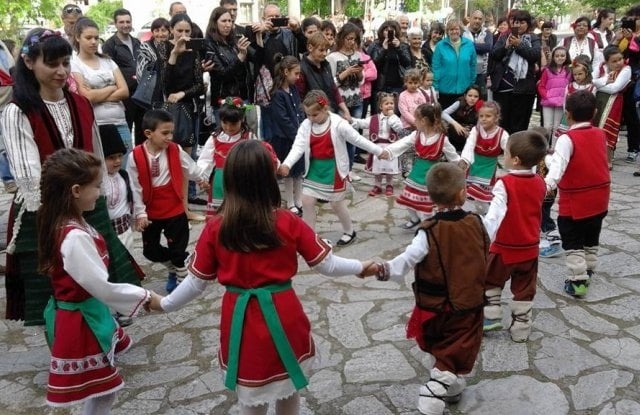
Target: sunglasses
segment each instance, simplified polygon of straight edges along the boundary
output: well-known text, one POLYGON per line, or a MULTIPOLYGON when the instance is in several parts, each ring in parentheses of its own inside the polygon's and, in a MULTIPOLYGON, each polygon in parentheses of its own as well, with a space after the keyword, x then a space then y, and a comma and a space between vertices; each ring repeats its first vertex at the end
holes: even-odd
POLYGON ((82 10, 77 6, 68 6, 63 9, 63 13, 66 14, 82 14, 82 10))

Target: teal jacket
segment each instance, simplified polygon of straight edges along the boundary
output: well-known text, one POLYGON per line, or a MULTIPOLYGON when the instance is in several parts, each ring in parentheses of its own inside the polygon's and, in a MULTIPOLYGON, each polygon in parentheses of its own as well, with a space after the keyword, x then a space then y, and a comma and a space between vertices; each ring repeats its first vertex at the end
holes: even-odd
POLYGON ((439 93, 446 94, 458 94, 462 95, 469 86, 475 83, 477 74, 476 67, 477 56, 473 42, 467 38, 461 37, 461 42, 459 53, 456 52, 448 37, 437 43, 432 59, 432 68, 434 75, 434 87, 439 93))

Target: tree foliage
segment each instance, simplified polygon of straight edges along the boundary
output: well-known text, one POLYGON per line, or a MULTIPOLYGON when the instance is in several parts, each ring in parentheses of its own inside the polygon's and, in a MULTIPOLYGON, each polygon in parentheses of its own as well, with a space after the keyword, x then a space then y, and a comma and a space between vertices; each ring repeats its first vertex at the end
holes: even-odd
POLYGON ((122 0, 112 0, 110 1, 103 1, 92 6, 87 10, 86 15, 88 17, 95 21, 99 28, 103 31, 108 25, 113 23, 113 12, 118 9, 123 7, 123 3, 122 0))
POLYGON ((545 16, 549 18, 566 15, 569 11, 569 2, 565 0, 524 0, 522 3, 522 8, 529 11, 534 16, 545 16))
POLYGON ((5 38, 17 39, 23 34, 20 29, 26 25, 39 25, 52 27, 60 25, 59 15, 62 5, 62 0, 4 0, 0 2, 0 37, 5 38))

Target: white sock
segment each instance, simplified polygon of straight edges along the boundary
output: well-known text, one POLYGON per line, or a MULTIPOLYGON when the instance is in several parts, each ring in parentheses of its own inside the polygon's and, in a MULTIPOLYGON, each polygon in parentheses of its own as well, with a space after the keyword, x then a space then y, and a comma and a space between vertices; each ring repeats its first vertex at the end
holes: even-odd
POLYGON ((109 415, 112 406, 115 400, 115 392, 110 394, 98 397, 91 398, 85 401, 82 410, 82 415, 109 415))

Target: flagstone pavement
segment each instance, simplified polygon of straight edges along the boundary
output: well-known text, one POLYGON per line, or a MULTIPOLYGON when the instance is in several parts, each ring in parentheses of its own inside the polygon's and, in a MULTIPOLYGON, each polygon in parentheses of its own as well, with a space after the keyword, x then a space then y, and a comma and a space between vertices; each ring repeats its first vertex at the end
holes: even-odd
MULTIPOLYGON (((534 304, 533 330, 529 343, 514 344, 505 331, 487 334, 461 402, 448 407, 449 414, 495 415, 635 415, 640 414, 640 233, 638 224, 640 200, 640 179, 631 175, 637 166, 624 163, 625 141, 621 140, 612 175, 612 199, 601 237, 600 265, 587 297, 581 301, 563 294, 564 258, 540 259, 538 292, 534 304)), ((307 389, 301 393, 301 414, 358 415, 416 414, 418 387, 426 381, 432 360, 405 337, 405 324, 413 305, 410 272, 402 284, 353 277, 329 278, 315 272, 302 263, 293 284, 310 319, 319 355, 307 389)), ((140 315, 127 330, 136 344, 117 361, 127 385, 119 394, 112 414, 238 414, 235 396, 224 388, 217 360, 219 315, 223 287, 213 282, 203 296, 175 313, 140 315)), ((0 320, 0 414, 79 414, 79 408, 53 411, 44 405, 49 354, 42 327, 23 327, 20 322, 0 320)), ((374 257, 390 258, 402 251, 413 235, 399 227, 405 220, 405 211, 389 197, 367 197, 372 178, 360 171, 363 180, 354 184, 355 190, 350 208, 358 234, 355 244, 335 251, 338 255, 363 259, 374 257)), ((134 255, 148 273, 143 285, 162 294, 166 273, 161 266, 150 264, 137 248, 134 255)), ((327 206, 320 206, 318 233, 335 241, 340 237, 340 225, 327 206)), ((190 238, 192 247, 204 225, 194 223, 190 238)), ((0 212, 9 208, 10 195, 0 195, 0 212)), ((0 308, 4 311, 5 293, 1 289, 0 308)), ((505 313, 504 324, 508 326, 511 318, 505 313)), ((503 295, 503 303, 509 302, 508 294, 503 295)))

